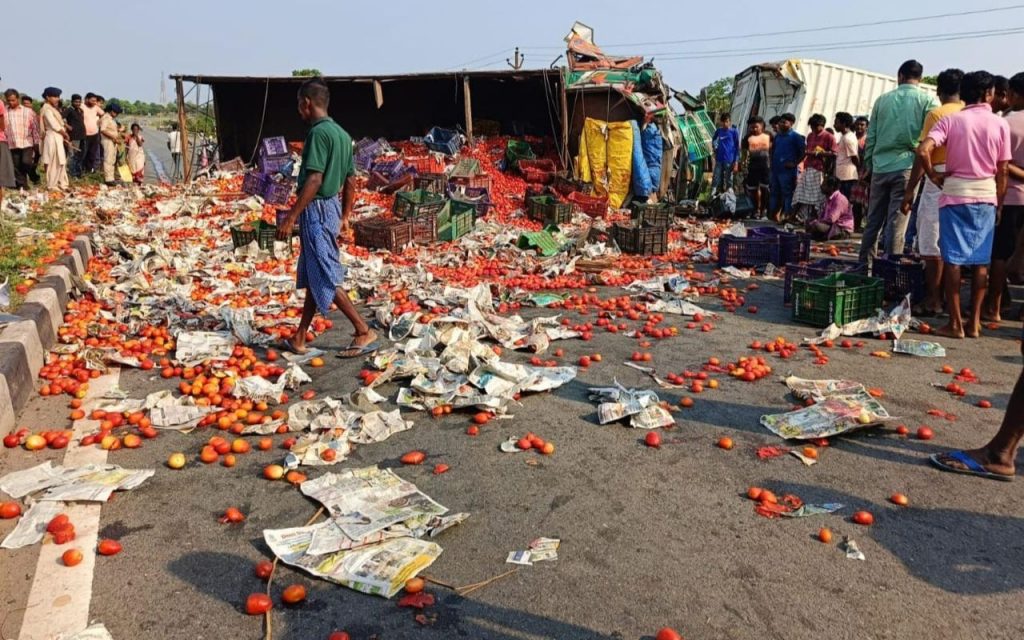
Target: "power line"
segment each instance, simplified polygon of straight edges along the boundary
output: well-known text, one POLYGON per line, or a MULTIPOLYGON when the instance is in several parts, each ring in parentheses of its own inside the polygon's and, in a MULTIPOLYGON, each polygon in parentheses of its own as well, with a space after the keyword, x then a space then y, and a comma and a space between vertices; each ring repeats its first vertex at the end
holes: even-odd
POLYGON ((464 68, 474 64, 483 62, 499 56, 506 56, 508 51, 513 47, 505 47, 496 52, 489 55, 480 57, 451 67, 450 68, 455 70, 464 68))
MULTIPOLYGON (((1024 4, 1016 4, 1007 6, 930 15, 850 24, 840 24, 829 26, 770 32, 761 32, 738 35, 717 36, 679 40, 602 44, 602 48, 609 47, 656 46, 668 44, 680 44, 754 38, 819 32, 830 29, 844 29, 880 26, 934 20, 947 18, 996 13, 1024 9, 1024 4)), ((564 49, 564 47, 538 46, 531 49, 564 49)))
POLYGON ((782 46, 752 49, 742 49, 669 53, 661 54, 659 60, 683 60, 720 58, 777 53, 784 53, 804 50, 825 51, 860 48, 866 45, 877 46, 888 46, 939 41, 939 37, 943 41, 961 40, 976 37, 996 37, 1024 33, 1024 27, 1013 27, 1000 30, 989 30, 935 34, 900 38, 807 44, 797 44, 790 46, 782 46))

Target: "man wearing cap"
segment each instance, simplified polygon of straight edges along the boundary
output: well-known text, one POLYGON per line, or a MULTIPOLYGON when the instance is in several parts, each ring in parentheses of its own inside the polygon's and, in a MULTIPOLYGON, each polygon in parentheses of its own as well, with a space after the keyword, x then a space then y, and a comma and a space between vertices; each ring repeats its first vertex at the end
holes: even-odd
POLYGON ((120 140, 119 126, 115 118, 123 111, 118 102, 112 102, 100 118, 98 127, 103 153, 103 167, 104 181, 107 186, 114 186, 115 182, 117 154, 117 146, 120 140))
POLYGON ((44 102, 39 114, 42 142, 41 161, 45 168, 47 191, 59 191, 66 190, 69 186, 67 170, 67 157, 65 144, 70 144, 70 136, 65 122, 59 110, 61 92, 59 88, 49 87, 44 90, 43 95, 44 102))
POLYGON ((73 155, 69 161, 69 173, 75 177, 80 177, 84 168, 83 158, 86 139, 85 116, 82 103, 82 96, 78 94, 73 94, 70 105, 64 112, 63 116, 67 125, 73 155))

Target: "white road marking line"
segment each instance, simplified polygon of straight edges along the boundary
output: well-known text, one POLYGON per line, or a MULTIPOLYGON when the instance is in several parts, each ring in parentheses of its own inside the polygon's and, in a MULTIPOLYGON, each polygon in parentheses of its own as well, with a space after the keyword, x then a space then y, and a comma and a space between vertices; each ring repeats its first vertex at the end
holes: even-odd
MULTIPOLYGON (((18 640, 51 640, 61 634, 77 633, 88 626, 101 508, 100 503, 70 503, 65 511, 75 527, 76 540, 63 545, 55 545, 44 538, 18 640), (65 550, 79 548, 83 555, 83 561, 74 568, 64 567, 61 558, 65 550)), ((87 418, 74 422, 73 429, 74 437, 65 454, 63 464, 69 466, 106 463, 108 452, 96 446, 79 447, 77 443, 80 438, 98 429, 98 422, 87 418)), ((82 404, 87 416, 106 392, 117 387, 120 369, 112 369, 110 373, 90 381, 88 395, 82 404)))

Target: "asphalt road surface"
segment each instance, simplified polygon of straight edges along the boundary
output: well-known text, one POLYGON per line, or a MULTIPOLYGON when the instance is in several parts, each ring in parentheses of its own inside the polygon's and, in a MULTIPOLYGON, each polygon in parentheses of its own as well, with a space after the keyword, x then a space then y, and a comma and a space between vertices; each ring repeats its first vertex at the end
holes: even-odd
MULTIPOLYGON (((475 583, 506 571, 505 556, 540 536, 562 538, 558 561, 527 567, 464 598, 432 584, 434 623, 421 627, 396 601, 364 595, 280 565, 274 583, 275 603, 284 586, 295 581, 309 588, 308 601, 294 609, 276 605, 272 615, 274 639, 326 639, 332 629, 346 629, 353 639, 460 638, 497 640, 651 638, 659 627, 673 625, 688 639, 808 639, 955 638, 1018 639, 1024 634, 1024 482, 1001 483, 937 472, 925 463, 929 453, 982 444, 997 427, 1021 364, 1018 323, 1008 323, 980 340, 944 341, 947 358, 871 357, 886 344, 872 339, 860 349, 831 349, 831 364, 817 367, 805 349, 789 360, 772 359, 776 374, 854 379, 885 391, 884 406, 912 429, 928 423, 937 434, 931 442, 898 437, 892 429, 876 429, 834 439, 812 468, 790 456, 760 461, 756 448, 782 442, 758 424, 759 416, 792 407, 785 388, 774 376, 751 384, 720 376, 721 388, 699 394, 661 389, 661 397, 673 403, 693 394, 695 407, 679 410, 660 450, 642 445, 643 432, 618 424, 599 426, 586 388, 613 384, 649 388, 653 381, 623 363, 636 348, 636 340, 599 331, 592 342, 558 341, 569 364, 584 354, 602 353, 604 361, 580 372, 578 379, 554 392, 524 397, 513 419, 491 421, 476 438, 465 434, 471 413, 457 413, 439 420, 412 412, 415 427, 382 443, 359 447, 342 469, 377 464, 392 468, 450 510, 471 512, 469 520, 435 538, 445 551, 426 573, 452 585, 475 583), (745 493, 752 484, 799 495, 807 503, 841 502, 847 506, 836 516, 770 520, 757 515, 745 493), (556 444, 552 456, 500 453, 499 442, 531 430, 556 444), (943 364, 973 368, 981 379, 962 400, 932 386, 950 379, 938 371, 943 364), (847 559, 837 543, 848 534, 868 558, 864 562, 847 559), (397 458, 414 448, 428 452, 427 464, 405 468, 397 458), (871 528, 851 524, 849 515, 860 508, 876 514, 871 528), (836 532, 833 544, 822 544, 813 537, 822 525, 836 532), (910 507, 897 507, 886 500, 897 491, 910 497, 910 507), (926 415, 934 407, 957 415, 955 422, 926 415), (722 435, 737 441, 731 452, 713 446, 722 435), (452 467, 443 476, 430 473, 438 461, 452 467), (980 397, 992 400, 992 410, 973 406, 980 397)), ((264 587, 253 575, 253 563, 270 555, 261 530, 303 525, 318 507, 286 483, 263 480, 260 469, 283 458, 278 435, 273 450, 242 455, 236 468, 199 464, 197 454, 210 432, 164 434, 139 449, 111 452, 109 461, 133 468, 156 468, 155 478, 103 505, 99 535, 121 540, 123 553, 97 559, 88 618, 104 622, 116 639, 263 638, 263 619, 241 613, 247 595, 264 587), (249 514, 244 525, 221 525, 216 519, 230 505, 249 514), (162 464, 176 450, 191 460, 184 470, 174 472, 162 464)), ((682 327, 680 337, 654 342, 652 364, 662 373, 696 367, 712 355, 730 361, 749 353, 747 343, 782 336, 798 342, 814 330, 790 323, 780 287, 765 284, 747 296, 759 313, 723 313, 710 334, 686 330, 683 321, 669 316, 668 324, 682 327)), ((0 552, 1 638, 15 637, 34 612, 23 610, 36 573, 74 571, 58 565, 37 567, 38 546, 0 552)), ((334 313, 335 328, 314 343, 329 352, 326 367, 311 370, 317 393, 339 395, 357 388, 360 362, 333 357, 349 340, 344 318, 334 313)), ((66 399, 36 397, 19 420, 29 428, 63 428, 67 423, 66 399)), ((123 369, 118 385, 136 398, 171 385, 152 372, 123 369)), ((0 474, 62 456, 16 449, 0 453, 0 474)), ((700 304, 721 313, 721 303, 707 297, 700 304)), ((397 385, 381 388, 393 402, 397 385)), ((520 353, 505 356, 520 363, 530 356, 520 353)), ((553 315, 552 310, 531 310, 527 315, 553 315)), ((0 520, 0 536, 14 527, 0 520)))

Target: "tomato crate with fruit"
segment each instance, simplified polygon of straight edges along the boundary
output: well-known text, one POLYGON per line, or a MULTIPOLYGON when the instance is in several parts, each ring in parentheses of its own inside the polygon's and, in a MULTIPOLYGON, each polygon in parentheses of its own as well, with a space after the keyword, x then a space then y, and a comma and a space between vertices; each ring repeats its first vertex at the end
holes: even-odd
POLYGON ((443 207, 446 199, 443 195, 420 189, 397 193, 392 210, 397 218, 409 219, 429 215, 435 216, 443 207))
POLYGON ((505 159, 507 169, 517 169, 521 160, 534 160, 536 156, 528 142, 517 140, 509 139, 506 146, 505 159))
POLYGON ((272 249, 277 230, 276 226, 259 220, 259 221, 244 223, 231 228, 232 245, 236 248, 244 247, 256 241, 260 249, 268 251, 272 249))
POLYGON ((785 265, 784 293, 784 304, 792 302, 792 287, 795 279, 808 280, 818 279, 834 273, 850 273, 858 275, 867 275, 867 266, 854 260, 828 259, 824 259, 811 262, 801 262, 789 263, 785 265))
POLYGON ((871 276, 884 280, 885 296, 886 300, 897 302, 910 293, 912 301, 919 302, 925 298, 925 283, 924 262, 919 259, 904 256, 896 259, 888 258, 878 258, 872 262, 871 276))
POLYGON ((793 303, 792 316, 795 321, 819 327, 825 327, 833 323, 839 326, 874 315, 883 302, 884 292, 884 284, 880 279, 846 273, 835 273, 816 280, 793 280, 793 303))
POLYGON ((550 195, 534 196, 528 200, 528 207, 527 214, 530 219, 542 222, 546 226, 563 224, 571 221, 573 207, 571 203, 562 202, 555 197, 550 195))
POLYGON ((608 200, 607 196, 594 196, 579 192, 573 192, 569 194, 567 199, 574 205, 576 209, 592 217, 603 218, 607 215, 608 209, 608 200))
POLYGON ((266 176, 258 171, 253 170, 246 173, 243 179, 242 186, 242 192, 251 195, 259 195, 263 192, 266 180, 266 176))

